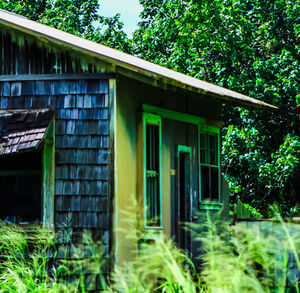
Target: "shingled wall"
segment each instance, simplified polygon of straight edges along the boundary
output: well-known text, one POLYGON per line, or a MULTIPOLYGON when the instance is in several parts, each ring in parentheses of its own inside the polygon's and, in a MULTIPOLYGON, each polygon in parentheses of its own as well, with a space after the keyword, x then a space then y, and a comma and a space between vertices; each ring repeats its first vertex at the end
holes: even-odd
POLYGON ((89 64, 86 64, 84 70, 81 65, 82 61, 78 55, 70 52, 61 48, 50 47, 49 44, 39 42, 38 40, 14 31, 7 31, 7 29, 0 26, 0 75, 32 74, 54 74, 77 73, 89 72, 90 73, 96 72, 96 67, 93 63, 89 64))
MULTIPOLYGON (((109 219, 110 215, 109 200, 109 186, 110 182, 109 169, 109 109, 108 80, 91 79, 85 80, 83 75, 82 79, 70 80, 27 81, 9 82, 0 82, 0 109, 33 108, 44 108, 49 107, 54 108, 56 113, 55 124, 55 183, 55 226, 63 228, 58 239, 59 249, 59 257, 78 258, 92 258, 100 248, 100 244, 91 245, 82 237, 84 233, 90 232, 94 242, 101 241, 105 251, 104 256, 108 258, 110 235, 109 219), (75 256, 74 244, 81 247, 81 256, 75 256)), ((92 289, 100 289, 99 276, 95 275, 89 267, 83 267, 79 270, 87 275, 88 282, 92 285, 92 289)), ((108 273, 109 267, 105 264, 104 273, 108 273)))

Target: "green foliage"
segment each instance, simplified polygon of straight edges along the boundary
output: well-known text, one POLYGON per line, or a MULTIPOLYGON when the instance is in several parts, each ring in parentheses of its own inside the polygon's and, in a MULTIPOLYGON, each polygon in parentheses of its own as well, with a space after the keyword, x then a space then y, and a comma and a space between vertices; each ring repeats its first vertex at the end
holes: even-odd
POLYGON ((292 226, 284 224, 280 217, 276 217, 279 223, 269 223, 265 226, 260 222, 256 222, 252 229, 248 228, 246 222, 242 222, 230 227, 223 223, 225 221, 215 222, 209 216, 205 224, 206 228, 206 232, 197 238, 203 243, 205 253, 203 254, 204 266, 201 276, 206 284, 210 292, 286 292, 288 286, 293 287, 294 285, 295 292, 299 292, 297 282, 298 280, 291 277, 292 272, 290 263, 291 259, 295 259, 295 266, 296 270, 300 268, 298 253, 300 249, 300 238, 299 230, 295 233, 289 232, 293 230, 292 226))
MULTIPOLYGON (((277 216, 277 223, 268 222, 266 226, 261 225, 261 222, 256 222, 252 229, 247 228, 247 222, 240 223, 235 226, 229 226, 223 219, 216 216, 212 217, 208 214, 202 225, 195 224, 188 226, 192 233, 201 244, 198 256, 202 264, 201 271, 193 265, 184 252, 175 247, 171 241, 154 235, 153 240, 147 243, 140 241, 138 256, 135 260, 118 266, 113 277, 114 281, 109 288, 109 292, 238 292, 287 292, 293 288, 295 292, 299 292, 294 274, 300 267, 298 253, 300 249, 300 240, 299 227, 295 230, 294 226, 287 225, 277 216)), ((135 230, 131 230, 129 238, 132 238, 135 230)), ((279 215, 275 210, 274 214, 279 215)))
MULTIPOLYGON (((251 229, 247 228, 247 223, 243 222, 231 227, 221 218, 208 214, 202 225, 194 224, 187 227, 201 244, 198 256, 202 263, 201 270, 193 264, 184 251, 178 249, 171 240, 165 238, 161 235, 153 234, 152 240, 139 239, 139 249, 132 254, 137 253, 137 257, 126 263, 119 264, 115 268, 112 281, 105 292, 225 292, 288 292, 293 287, 295 292, 299 292, 297 274, 300 268, 299 254, 300 248, 300 236, 299 225, 285 224, 278 215, 278 210, 272 209, 277 221, 276 223, 269 222, 264 226, 259 222, 251 229)), ((82 270, 86 264, 82 263, 82 256, 86 253, 82 248, 75 251, 72 261, 65 260, 63 265, 54 265, 57 253, 54 244, 54 235, 43 229, 28 234, 16 226, 0 224, 0 292, 86 292, 82 270), (66 282, 62 278, 70 265, 75 268, 71 280, 66 282)), ((95 258, 93 263, 89 258, 88 263, 89 271, 98 273, 101 269, 102 263, 102 258, 95 258)), ((138 240, 138 234, 136 228, 126 232, 128 238, 138 240)), ((91 238, 86 234, 84 242, 91 244, 91 238)), ((65 234, 65 230, 60 231, 65 234)))
POLYGON ((117 267, 113 277, 114 282, 111 286, 110 291, 113 292, 183 292, 198 292, 203 287, 197 283, 199 282, 194 283, 191 273, 185 268, 184 261, 189 261, 182 251, 177 249, 172 241, 163 239, 163 237, 155 237, 152 243, 148 243, 141 244, 140 248, 139 257, 133 261, 122 266, 117 267))
MULTIPOLYGON (((300 16, 300 0, 279 1, 235 0, 198 1, 192 0, 141 0, 144 9, 141 15, 142 19, 134 36, 134 53, 141 57, 184 73, 228 88, 265 101, 280 107, 280 111, 225 109, 223 116, 226 126, 233 124, 238 126, 224 130, 224 168, 226 177, 230 181, 232 195, 239 194, 242 201, 259 207, 266 216, 268 203, 280 202, 283 214, 290 214, 291 209, 298 203, 300 186, 298 181, 300 170, 298 162, 299 158, 299 147, 297 135, 299 134, 299 110, 300 74, 299 56, 300 16)), ((232 202, 236 202, 236 197, 232 196, 232 202)))
POLYGON ((123 30, 123 24, 120 20, 118 15, 111 17, 104 17, 99 14, 100 5, 98 0, 41 0, 0 0, 0 8, 22 15, 30 19, 87 39, 127 52, 130 52, 130 43, 126 35, 123 30))
POLYGON ((228 176, 230 180, 230 191, 234 198, 240 196, 243 201, 246 201, 254 207, 258 207, 267 212, 268 202, 278 202, 285 213, 291 214, 291 210, 297 201, 297 196, 296 192, 291 192, 290 184, 299 164, 300 150, 300 141, 298 136, 287 135, 284 139, 278 150, 274 153, 269 154, 269 146, 266 146, 267 138, 263 136, 254 128, 249 129, 250 125, 241 129, 237 126, 230 125, 227 129, 223 144, 223 151, 226 155, 224 158, 224 165, 232 172, 228 176), (259 197, 254 195, 261 195, 259 197), (289 196, 285 196, 289 193, 289 196))
POLYGON ((35 233, 27 234, 21 229, 15 226, 0 224, 0 292, 69 292, 69 287, 59 282, 61 273, 64 269, 62 265, 54 267, 50 265, 51 260, 55 259, 54 239, 54 235, 50 232, 43 229, 39 229, 35 233))
POLYGON ((82 234, 81 244, 71 244, 69 237, 72 237, 71 229, 66 225, 58 228, 56 232, 39 227, 35 227, 29 232, 17 226, 9 224, 5 224, 0 221, 0 293, 27 292, 61 292, 85 292, 96 287, 95 283, 88 282, 86 276, 82 271, 87 271, 91 274, 99 276, 103 289, 106 285, 102 274, 103 256, 103 245, 97 241, 93 241, 91 234, 87 232, 82 234), (67 246, 57 246, 62 239, 70 244, 67 246), (71 255, 71 259, 66 258, 71 255))
POLYGON ((248 204, 243 204, 245 208, 249 211, 252 217, 257 218, 263 218, 263 216, 259 211, 259 209, 255 209, 255 208, 248 204))

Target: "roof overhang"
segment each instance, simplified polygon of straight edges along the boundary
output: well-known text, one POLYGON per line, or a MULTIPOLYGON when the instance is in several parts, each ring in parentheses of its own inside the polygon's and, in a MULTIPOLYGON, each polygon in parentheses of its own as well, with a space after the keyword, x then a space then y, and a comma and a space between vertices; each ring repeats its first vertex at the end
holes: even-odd
POLYGON ((174 71, 136 57, 76 36, 50 27, 27 19, 21 16, 2 10, 0 10, 0 24, 5 26, 35 37, 41 40, 55 44, 64 47, 68 50, 73 50, 78 51, 82 54, 113 64, 115 69, 115 73, 131 77, 137 79, 142 76, 151 81, 151 84, 164 87, 171 86, 177 87, 197 94, 206 95, 213 97, 225 102, 238 106, 270 108, 277 109, 277 107, 250 97, 227 89, 174 71))
POLYGON ((13 110, 0 110, 0 157, 4 155, 14 154, 26 151, 31 151, 39 148, 45 137, 49 125, 54 115, 54 110, 50 109, 15 109, 13 110))

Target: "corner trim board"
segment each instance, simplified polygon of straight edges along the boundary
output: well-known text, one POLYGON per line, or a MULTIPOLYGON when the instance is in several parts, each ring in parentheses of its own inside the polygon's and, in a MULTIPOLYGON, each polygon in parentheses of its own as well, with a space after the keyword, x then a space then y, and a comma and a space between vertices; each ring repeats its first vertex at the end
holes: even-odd
POLYGON ((117 134, 116 113, 117 109, 116 104, 116 92, 117 90, 116 79, 109 79, 109 92, 110 114, 110 142, 114 143, 110 148, 113 153, 111 157, 114 161, 110 163, 113 164, 113 172, 110 174, 113 176, 111 184, 110 196, 113 198, 112 203, 112 213, 111 218, 113 219, 110 234, 111 232, 112 239, 110 239, 111 247, 112 251, 111 252, 112 258, 115 264, 118 264, 118 256, 119 252, 118 247, 119 247, 118 238, 118 232, 117 228, 118 222, 118 174, 117 160, 118 158, 117 149, 117 134))
POLYGON ((46 132, 45 137, 47 141, 51 141, 53 143, 45 143, 43 147, 43 195, 42 199, 43 203, 43 217, 42 221, 44 226, 48 228, 54 228, 55 198, 54 200, 55 194, 55 115, 50 123, 46 132))

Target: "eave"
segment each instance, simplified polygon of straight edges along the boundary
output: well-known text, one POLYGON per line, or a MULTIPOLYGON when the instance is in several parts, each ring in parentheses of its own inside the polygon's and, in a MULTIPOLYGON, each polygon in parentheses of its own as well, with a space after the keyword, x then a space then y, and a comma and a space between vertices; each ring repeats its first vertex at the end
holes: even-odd
POLYGON ((278 109, 277 107, 264 102, 210 83, 194 78, 188 76, 133 56, 76 36, 24 18, 15 14, 0 10, 0 24, 6 27, 16 30, 34 37, 44 42, 52 44, 70 50, 76 51, 81 54, 107 62, 113 65, 114 73, 136 79, 161 88, 175 87, 197 94, 215 98, 224 102, 238 106, 278 109))

